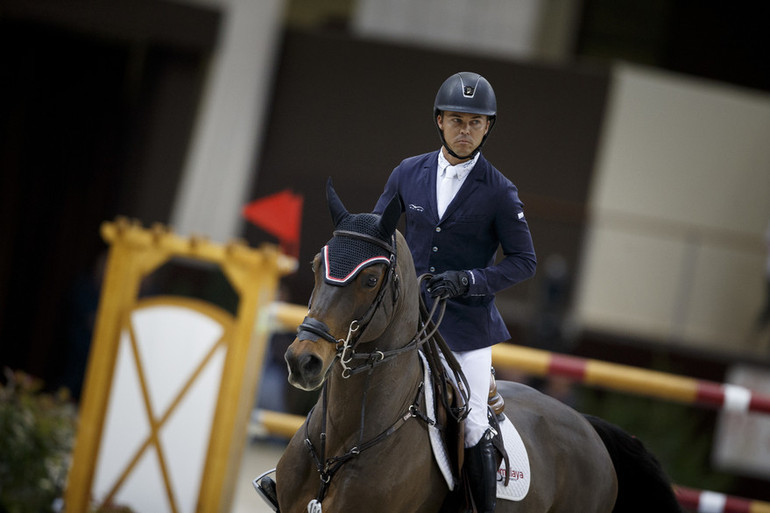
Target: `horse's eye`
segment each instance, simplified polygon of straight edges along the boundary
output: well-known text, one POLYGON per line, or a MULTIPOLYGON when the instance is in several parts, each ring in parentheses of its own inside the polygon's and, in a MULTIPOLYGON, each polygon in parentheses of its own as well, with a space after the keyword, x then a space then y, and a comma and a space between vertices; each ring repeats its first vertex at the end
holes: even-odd
POLYGON ((366 281, 366 285, 369 287, 375 287, 378 281, 377 277, 375 276, 369 276, 366 281))

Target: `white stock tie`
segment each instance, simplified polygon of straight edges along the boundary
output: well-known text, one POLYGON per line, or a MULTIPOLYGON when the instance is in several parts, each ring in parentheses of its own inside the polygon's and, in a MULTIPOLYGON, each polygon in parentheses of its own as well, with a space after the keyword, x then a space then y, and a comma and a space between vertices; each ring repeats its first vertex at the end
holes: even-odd
POLYGON ((444 171, 444 174, 439 183, 437 195, 437 207, 439 218, 442 218, 445 212, 447 207, 456 194, 459 187, 460 181, 457 176, 457 169, 453 166, 447 166, 444 171))

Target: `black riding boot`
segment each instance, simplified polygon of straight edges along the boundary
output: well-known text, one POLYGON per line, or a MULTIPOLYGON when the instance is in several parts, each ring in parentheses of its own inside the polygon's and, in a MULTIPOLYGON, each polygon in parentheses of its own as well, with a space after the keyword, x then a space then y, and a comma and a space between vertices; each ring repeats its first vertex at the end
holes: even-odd
POLYGON ((465 449, 465 459, 464 464, 468 478, 472 496, 478 513, 493 513, 495 509, 496 495, 497 464, 495 450, 491 440, 491 434, 487 432, 476 446, 465 449))

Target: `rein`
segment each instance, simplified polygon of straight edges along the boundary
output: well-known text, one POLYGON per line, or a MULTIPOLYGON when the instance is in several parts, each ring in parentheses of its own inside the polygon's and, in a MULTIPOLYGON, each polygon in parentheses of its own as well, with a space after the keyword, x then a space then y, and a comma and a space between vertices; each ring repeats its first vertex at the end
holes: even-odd
MULTIPOLYGON (((338 230, 333 235, 355 238, 376 244, 384 248, 390 253, 388 271, 375 299, 361 318, 351 321, 345 339, 335 339, 324 322, 307 316, 299 326, 298 335, 315 340, 321 338, 336 345, 336 355, 342 367, 341 377, 345 379, 368 370, 362 396, 358 443, 343 455, 326 458, 326 430, 329 381, 324 382, 322 394, 322 422, 319 452, 310 439, 309 426, 315 407, 309 411, 305 424, 305 445, 320 475, 320 485, 315 504, 318 512, 330 485, 332 477, 345 463, 391 436, 411 418, 416 417, 429 424, 436 425, 436 421, 420 410, 420 402, 425 384, 421 381, 417 387, 416 396, 412 403, 389 427, 367 442, 363 440, 365 424, 366 402, 371 376, 376 367, 403 354, 427 346, 425 353, 435 380, 443 387, 441 396, 447 410, 458 422, 468 414, 468 386, 467 381, 458 363, 438 331, 438 327, 444 315, 446 307, 446 299, 435 300, 429 313, 420 294, 420 326, 412 339, 402 347, 385 351, 375 349, 370 352, 357 352, 362 335, 377 310, 381 305, 387 289, 392 288, 393 306, 397 303, 399 295, 399 279, 396 270, 396 240, 393 234, 391 244, 370 236, 354 232, 338 230), (453 373, 460 392, 460 408, 453 408, 447 404, 446 371, 440 360, 442 356, 453 373), (431 320, 439 309, 436 321, 431 320), (308 332, 316 338, 307 337, 308 332)), ((423 274, 418 280, 418 285, 432 276, 423 274)))

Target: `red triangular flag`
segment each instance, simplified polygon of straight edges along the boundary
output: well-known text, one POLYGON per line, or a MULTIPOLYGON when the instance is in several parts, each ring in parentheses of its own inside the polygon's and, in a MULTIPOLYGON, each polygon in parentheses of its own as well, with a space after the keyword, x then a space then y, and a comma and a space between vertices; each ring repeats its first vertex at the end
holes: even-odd
POLYGON ((298 257, 299 253, 299 244, 303 199, 302 195, 296 195, 289 190, 285 190, 256 200, 244 206, 242 213, 246 219, 279 239, 282 248, 287 254, 298 257))

